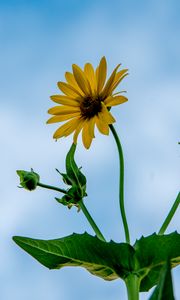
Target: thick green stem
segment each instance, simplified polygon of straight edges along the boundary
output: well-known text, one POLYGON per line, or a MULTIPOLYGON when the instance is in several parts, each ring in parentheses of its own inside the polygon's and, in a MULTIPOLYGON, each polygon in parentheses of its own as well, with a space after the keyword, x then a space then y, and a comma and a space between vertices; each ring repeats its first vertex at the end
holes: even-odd
POLYGON ((139 277, 138 277, 135 275, 134 274, 130 274, 126 279, 125 281, 127 289, 128 299, 129 300, 139 300, 139 288, 140 282, 139 277))
POLYGON ((167 228, 177 209, 180 203, 180 191, 170 211, 165 220, 158 233, 159 235, 163 235, 167 228))
POLYGON ((44 188, 53 190, 66 194, 66 190, 53 186, 44 184, 39 182, 38 184, 37 182, 37 185, 44 188))
POLYGON ((99 239, 105 242, 106 242, 106 241, 103 235, 96 224, 91 216, 88 211, 86 207, 83 202, 83 200, 79 201, 78 203, 82 211, 86 217, 91 226, 99 239))
POLYGON ((111 123, 110 128, 115 139, 118 150, 119 158, 120 171, 119 180, 119 199, 120 211, 123 223, 124 230, 125 234, 125 238, 127 243, 130 243, 130 237, 129 232, 128 225, 126 217, 125 209, 124 204, 124 161, 122 147, 118 136, 112 124, 111 123))

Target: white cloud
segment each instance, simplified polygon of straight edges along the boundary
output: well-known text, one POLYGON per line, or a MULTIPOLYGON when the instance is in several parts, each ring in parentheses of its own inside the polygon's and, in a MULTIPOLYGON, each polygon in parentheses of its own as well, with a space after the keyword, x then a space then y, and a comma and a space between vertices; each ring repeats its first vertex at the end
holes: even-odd
MULTIPOLYGON (((179 73, 171 71, 178 68, 177 61, 179 45, 175 25, 171 24, 170 30, 168 20, 172 20, 174 10, 161 5, 154 10, 155 1, 150 10, 154 17, 147 13, 136 15, 130 20, 125 20, 108 18, 108 10, 96 5, 96 10, 92 7, 74 23, 68 26, 66 31, 60 32, 58 26, 47 31, 37 19, 38 15, 33 12, 27 18, 28 36, 25 29, 18 33, 21 23, 16 23, 16 37, 9 42, 10 48, 14 50, 7 53, 7 43, 3 44, 3 60, 2 65, 4 73, 8 65, 8 72, 2 81, 3 85, 2 89, 3 101, 0 120, 1 134, 1 170, 2 176, 0 229, 3 240, 2 271, 8 265, 6 277, 10 279, 12 260, 17 258, 17 249, 12 247, 9 242, 12 234, 18 232, 41 235, 59 234, 64 235, 72 230, 82 231, 82 226, 87 226, 85 220, 74 212, 67 214, 63 208, 58 208, 49 202, 50 193, 44 200, 45 191, 38 191, 30 194, 16 188, 18 181, 15 170, 19 168, 26 169, 32 167, 40 173, 43 181, 48 181, 59 185, 59 178, 54 169, 64 170, 64 157, 71 144, 71 138, 63 139, 57 143, 52 142, 52 133, 56 126, 45 125, 47 108, 54 104, 48 102, 48 97, 56 88, 56 81, 61 80, 66 67, 70 66, 72 61, 82 65, 88 59, 97 64, 101 56, 105 54, 111 70, 119 61, 130 68, 130 75, 126 80, 123 85, 128 91, 129 102, 118 108, 113 110, 117 120, 116 127, 121 136, 126 164, 127 207, 128 215, 132 218, 131 223, 133 239, 143 231, 149 234, 159 226, 175 197, 179 187, 179 148, 177 144, 179 136, 179 73), (170 50, 166 51, 166 38, 169 38, 168 45, 170 50), (166 68, 162 67, 166 60, 166 68)), ((90 198, 86 205, 95 213, 103 210, 101 216, 97 216, 102 226, 107 227, 106 217, 111 216, 112 220, 106 229, 108 236, 112 232, 113 238, 119 239, 118 221, 112 217, 118 215, 116 210, 119 204, 113 204, 110 210, 107 201, 110 194, 108 185, 110 181, 114 195, 117 188, 114 177, 117 172, 117 156, 113 139, 98 134, 91 149, 87 151, 79 146, 76 156, 79 164, 83 166, 83 171, 89 175, 89 190, 90 198), (99 179, 104 190, 102 194, 97 192, 97 183, 99 179), (91 200, 92 194, 103 197, 99 201, 91 200), (97 204, 97 208, 92 207, 97 204)), ((16 265, 17 278, 14 279, 13 291, 15 295, 20 288, 24 270, 17 271, 20 261, 16 265)), ((55 287, 51 282, 51 277, 43 277, 43 282, 39 279, 39 290, 40 296, 45 282, 51 292, 55 287)), ((38 271, 30 269, 33 273, 28 276, 29 281, 25 283, 24 291, 34 284, 33 277, 38 278, 38 271)), ((72 293, 68 294, 68 283, 64 281, 63 299, 72 299, 72 293)), ((179 219, 177 214, 170 228, 180 228, 179 219)), ((3 300, 10 300, 9 287, 6 287, 3 300)), ((112 289, 118 292, 113 296, 119 295, 119 288, 112 285, 112 289)), ((179 274, 176 270, 175 281, 179 279, 179 274)), ((12 22, 19 22, 14 14, 12 22)), ((78 273, 81 281, 85 273, 78 273)), ((178 283, 176 282, 176 294, 178 294, 178 283)), ((103 281, 101 291, 106 286, 103 281)), ((58 292, 53 298, 58 300, 58 292)), ((51 299, 46 294, 46 300, 51 299)), ((70 269, 66 279, 70 276, 70 269)), ((34 297, 39 298, 37 293, 34 297)), ((146 299, 147 295, 141 298, 146 299)))

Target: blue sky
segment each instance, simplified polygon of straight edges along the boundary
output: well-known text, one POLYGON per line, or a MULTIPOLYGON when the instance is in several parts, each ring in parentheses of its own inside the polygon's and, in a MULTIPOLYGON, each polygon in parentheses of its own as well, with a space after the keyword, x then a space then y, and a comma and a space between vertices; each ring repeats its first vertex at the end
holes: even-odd
MULTIPOLYGON (((39 189, 30 193, 17 188, 18 182, 16 170, 34 168, 41 176, 41 182, 57 185, 59 181, 55 168, 63 171, 65 155, 71 144, 71 138, 63 139, 55 143, 51 137, 57 125, 46 125, 47 109, 52 106, 48 96, 58 92, 56 82, 64 79, 64 72, 71 69, 72 62, 82 66, 89 60, 96 66, 103 55, 107 57, 109 72, 120 62, 124 68, 129 68, 129 75, 122 84, 122 88, 127 90, 128 102, 112 110, 117 121, 116 126, 123 145, 125 160, 125 185, 126 207, 133 242, 142 235, 149 235, 159 229, 179 190, 179 134, 180 90, 179 86, 180 74, 180 42, 179 38, 180 22, 179 16, 180 2, 176 1, 74 1, 4 1, 0 0, 0 57, 1 115, 0 119, 1 129, 0 133, 1 143, 1 195, 0 212, 1 282, 0 299, 5 300, 16 299, 20 300, 81 299, 94 300, 125 299, 126 292, 122 283, 118 281, 108 283, 90 275, 83 269, 66 268, 60 271, 49 271, 35 261, 15 245, 10 238, 14 235, 20 235, 48 239, 86 231, 93 234, 82 214, 78 214, 74 208, 70 211, 56 203, 53 199, 56 194, 39 189)), ((112 136, 107 137, 96 134, 96 138, 90 150, 86 151, 79 140, 76 157, 88 179, 88 197, 85 203, 108 239, 112 239, 118 242, 124 239, 118 204, 118 163, 115 145, 112 136)), ((180 229, 179 212, 177 212, 167 232, 180 229)), ((176 295, 180 294, 178 282, 180 278, 180 271, 175 269, 173 273, 176 295)), ((140 300, 147 299, 148 295, 142 294, 140 300)))

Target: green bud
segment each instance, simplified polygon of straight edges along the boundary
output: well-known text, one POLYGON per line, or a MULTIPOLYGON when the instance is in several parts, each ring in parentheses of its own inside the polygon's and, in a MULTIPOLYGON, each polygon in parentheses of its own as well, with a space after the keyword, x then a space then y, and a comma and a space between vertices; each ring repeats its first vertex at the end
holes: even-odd
POLYGON ((20 183, 21 187, 22 187, 30 191, 35 190, 39 182, 40 178, 40 176, 31 169, 31 172, 29 172, 22 170, 18 170, 16 171, 20 178, 20 183))

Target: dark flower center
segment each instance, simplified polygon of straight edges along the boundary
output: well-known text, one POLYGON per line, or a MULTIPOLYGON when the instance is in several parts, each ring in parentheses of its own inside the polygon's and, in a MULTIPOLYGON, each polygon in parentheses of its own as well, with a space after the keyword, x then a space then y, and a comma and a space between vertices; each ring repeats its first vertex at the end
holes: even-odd
POLYGON ((83 117, 87 118, 91 118, 98 114, 102 109, 101 101, 104 101, 99 97, 88 97, 84 98, 80 105, 81 113, 83 117))

